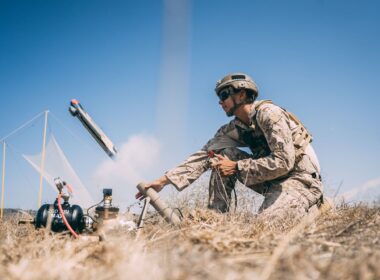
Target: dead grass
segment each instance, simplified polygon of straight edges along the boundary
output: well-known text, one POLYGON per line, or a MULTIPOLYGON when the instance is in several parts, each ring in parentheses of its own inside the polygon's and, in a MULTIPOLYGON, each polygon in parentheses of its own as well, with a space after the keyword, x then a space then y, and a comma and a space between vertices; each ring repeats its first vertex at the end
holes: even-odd
POLYGON ((148 220, 137 239, 135 233, 120 229, 108 232, 106 241, 75 240, 66 234, 51 234, 42 230, 36 231, 32 225, 17 225, 18 216, 9 216, 0 223, 0 279, 7 279, 103 279, 380 279, 380 208, 361 205, 349 206, 342 204, 336 211, 325 213, 313 220, 306 221, 303 225, 294 227, 292 220, 285 221, 281 226, 272 226, 269 221, 261 221, 247 211, 240 211, 226 215, 214 213, 196 203, 191 206, 187 205, 183 207, 185 218, 183 225, 179 228, 169 227, 161 218, 154 215, 148 220))

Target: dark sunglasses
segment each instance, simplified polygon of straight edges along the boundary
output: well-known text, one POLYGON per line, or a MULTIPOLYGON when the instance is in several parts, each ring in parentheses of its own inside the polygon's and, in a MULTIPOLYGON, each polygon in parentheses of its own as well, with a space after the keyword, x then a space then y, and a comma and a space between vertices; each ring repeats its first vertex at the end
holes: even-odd
POLYGON ((230 96, 235 93, 235 90, 231 87, 228 87, 224 88, 217 93, 219 94, 217 94, 220 100, 220 101, 224 101, 230 97, 228 96, 230 96))

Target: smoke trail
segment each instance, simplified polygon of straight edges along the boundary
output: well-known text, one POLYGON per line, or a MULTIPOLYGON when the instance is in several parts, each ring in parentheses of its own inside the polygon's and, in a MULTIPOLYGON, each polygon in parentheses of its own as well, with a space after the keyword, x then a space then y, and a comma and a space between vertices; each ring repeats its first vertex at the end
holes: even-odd
POLYGON ((150 181, 163 174, 165 170, 182 160, 181 152, 186 144, 186 127, 187 101, 189 77, 189 69, 190 5, 190 0, 164 0, 164 9, 163 40, 159 89, 157 102, 156 133, 157 137, 146 135, 135 135, 122 145, 115 162, 107 160, 97 167, 94 177, 97 186, 108 186, 114 188, 119 193, 118 197, 123 197, 123 202, 127 201, 131 202, 137 183, 141 181, 150 181))
POLYGON ((165 163, 172 165, 181 159, 176 158, 185 145, 186 135, 186 129, 187 101, 189 77, 189 68, 190 20, 190 1, 186 0, 182 1, 174 0, 164 0, 164 17, 162 58, 161 73, 157 106, 157 126, 156 124, 157 133, 163 148, 163 153, 171 157, 165 157, 165 163))
POLYGON ((106 160, 99 165, 94 172, 93 179, 96 185, 103 188, 105 187, 112 188, 117 192, 118 202, 131 202, 136 192, 136 185, 141 181, 149 181, 154 179, 160 168, 160 163, 159 159, 160 153, 160 145, 157 139, 151 135, 138 134, 130 137, 125 143, 121 145, 115 161, 106 160))

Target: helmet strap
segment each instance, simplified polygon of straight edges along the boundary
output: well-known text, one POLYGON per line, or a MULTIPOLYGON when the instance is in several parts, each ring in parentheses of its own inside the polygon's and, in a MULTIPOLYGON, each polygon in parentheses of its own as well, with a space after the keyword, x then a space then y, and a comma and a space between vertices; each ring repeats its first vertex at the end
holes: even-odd
POLYGON ((225 114, 229 117, 233 116, 236 110, 241 106, 247 103, 247 101, 245 100, 239 103, 236 103, 235 99, 231 96, 233 103, 234 104, 232 108, 225 114))

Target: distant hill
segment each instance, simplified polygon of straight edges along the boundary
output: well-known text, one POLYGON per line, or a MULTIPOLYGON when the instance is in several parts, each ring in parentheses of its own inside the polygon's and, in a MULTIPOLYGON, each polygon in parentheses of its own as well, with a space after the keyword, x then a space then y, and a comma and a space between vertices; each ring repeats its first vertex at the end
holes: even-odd
POLYGON ((29 214, 33 216, 36 215, 37 211, 35 210, 29 210, 31 209, 26 210, 18 208, 4 208, 4 215, 21 214, 25 214, 25 213, 29 214))

